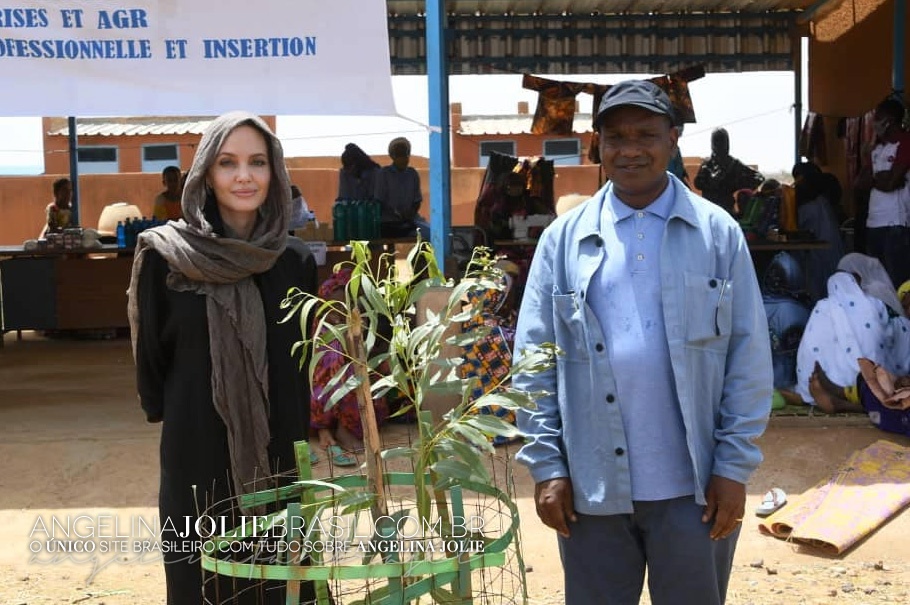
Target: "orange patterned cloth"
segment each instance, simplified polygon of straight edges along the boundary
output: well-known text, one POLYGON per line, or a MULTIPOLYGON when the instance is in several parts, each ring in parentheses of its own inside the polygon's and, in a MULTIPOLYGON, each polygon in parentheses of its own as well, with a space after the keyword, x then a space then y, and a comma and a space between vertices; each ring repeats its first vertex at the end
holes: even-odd
POLYGON ((815 547, 830 555, 840 555, 876 529, 910 502, 910 447, 884 440, 879 440, 854 454, 831 475, 766 519, 759 526, 760 531, 775 537, 815 547))

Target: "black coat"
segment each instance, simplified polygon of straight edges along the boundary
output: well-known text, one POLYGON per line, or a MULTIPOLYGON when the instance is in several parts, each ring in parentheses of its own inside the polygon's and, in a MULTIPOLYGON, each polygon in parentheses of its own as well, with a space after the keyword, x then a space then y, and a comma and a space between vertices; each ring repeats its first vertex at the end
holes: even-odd
MULTIPOLYGON (((176 532, 182 533, 188 518, 191 527, 199 514, 219 502, 215 514, 234 515, 242 514, 227 500, 234 494, 226 429, 212 401, 210 352, 205 295, 174 291, 166 287, 167 263, 156 251, 148 250, 143 263, 138 288, 140 319, 137 341, 137 381, 141 405, 150 422, 163 422, 160 451, 159 515, 162 528, 169 518, 176 532)), ((292 286, 314 294, 317 288, 316 266, 312 256, 304 257, 288 248, 269 271, 253 277, 263 300, 266 322, 269 392, 270 458, 273 474, 295 470, 293 443, 308 438, 310 390, 305 369, 298 370, 299 356, 291 357, 291 346, 302 338, 298 319, 279 325, 285 313, 278 305, 292 286)), ((202 579, 198 555, 183 550, 164 554, 169 605, 202 603, 202 579)), ((215 582, 210 574, 206 576, 206 597, 210 602, 225 603, 285 601, 283 591, 272 584, 250 588, 250 583, 225 579, 215 582)), ((198 540, 195 534, 184 538, 164 530, 161 541, 198 540)))

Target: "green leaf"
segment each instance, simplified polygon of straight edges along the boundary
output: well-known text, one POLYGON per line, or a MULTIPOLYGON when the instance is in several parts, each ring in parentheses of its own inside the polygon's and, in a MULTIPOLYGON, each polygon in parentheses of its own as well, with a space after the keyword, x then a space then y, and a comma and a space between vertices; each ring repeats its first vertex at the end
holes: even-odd
POLYGON ((396 447, 381 451, 381 458, 384 460, 390 460, 398 458, 410 458, 415 452, 414 448, 410 447, 396 447))
POLYGON ((447 344, 465 348, 469 347, 490 333, 489 329, 484 331, 478 330, 474 330, 467 332, 460 332, 450 337, 446 340, 447 344))
POLYGON ((444 437, 439 440, 440 445, 444 445, 451 450, 456 457, 473 468, 483 468, 483 462, 480 451, 457 438, 449 437, 444 437))
MULTIPOLYGON (((334 389, 328 401, 325 406, 326 411, 327 410, 331 409, 337 402, 357 388, 358 388, 362 381, 360 377, 356 374, 352 374, 340 387, 334 389)), ((338 374, 342 376, 344 375, 344 370, 338 374)), ((330 383, 336 381, 334 376, 330 383)), ((350 364, 347 364, 344 369, 346 369, 350 364)))
POLYGON ((466 418, 465 423, 491 436, 500 436, 508 438, 518 437, 523 435, 517 428, 517 427, 501 418, 493 415, 477 414, 466 418))
POLYGON ((537 409, 536 398, 532 394, 527 392, 503 388, 483 395, 472 403, 477 408, 489 405, 498 405, 507 409, 513 410, 522 409, 532 410, 537 409))
POLYGON ((492 444, 485 434, 473 427, 463 423, 456 419, 449 426, 451 430, 459 435, 471 445, 491 454, 495 452, 492 444))
POLYGON ((294 484, 312 487, 326 488, 336 492, 345 492, 346 490, 344 487, 330 482, 316 479, 309 479, 305 480, 299 480, 294 482, 294 484))
POLYGON ((463 461, 450 458, 446 458, 438 461, 431 465, 431 469, 442 477, 456 480, 458 482, 468 482, 477 478, 472 467, 463 461))
POLYGON ((376 499, 375 495, 364 491, 349 492, 341 497, 338 502, 341 509, 339 514, 344 515, 351 514, 368 509, 372 506, 376 499))

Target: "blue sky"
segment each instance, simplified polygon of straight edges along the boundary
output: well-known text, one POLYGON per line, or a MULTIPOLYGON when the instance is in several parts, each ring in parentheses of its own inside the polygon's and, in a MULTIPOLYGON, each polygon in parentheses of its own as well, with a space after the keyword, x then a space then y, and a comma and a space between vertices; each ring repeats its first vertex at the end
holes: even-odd
MULTIPOLYGON (((687 125, 679 143, 685 156, 707 156, 710 152, 710 133, 715 127, 725 126, 730 133, 732 154, 748 164, 757 164, 764 173, 788 172, 794 161, 794 119, 792 114, 794 79, 792 72, 751 72, 734 74, 712 74, 689 84, 698 123, 687 125)), ((396 136, 406 136, 412 141, 413 153, 428 156, 427 109, 427 86, 425 76, 395 76, 392 81, 399 118, 278 116, 277 133, 283 142, 287 156, 340 155, 346 142, 355 142, 369 153, 384 154, 389 140, 396 136)), ((521 89, 521 75, 489 75, 485 76, 451 76, 450 81, 450 102, 462 102, 464 115, 515 113, 518 101, 528 101, 533 112, 536 101, 536 92, 521 89)), ((0 118, 0 174, 37 174, 43 172, 43 159, 40 118, 0 118)), ((611 83, 637 75, 547 76, 555 79, 611 83)), ((581 112, 591 112, 591 95, 579 94, 581 112)))

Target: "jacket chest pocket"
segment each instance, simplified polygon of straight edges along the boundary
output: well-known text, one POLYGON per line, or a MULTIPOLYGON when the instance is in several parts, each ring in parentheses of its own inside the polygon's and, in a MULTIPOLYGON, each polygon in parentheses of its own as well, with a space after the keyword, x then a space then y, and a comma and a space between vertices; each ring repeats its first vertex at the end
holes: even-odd
POLYGON ((685 278, 686 340, 689 345, 708 348, 723 348, 728 340, 732 330, 732 291, 733 285, 730 280, 705 274, 685 272, 685 278))
POLYGON ((588 355, 585 335, 584 314, 584 305, 580 304, 574 293, 568 294, 554 294, 552 298, 556 340, 556 344, 562 349, 567 360, 580 359, 587 359, 588 355))

